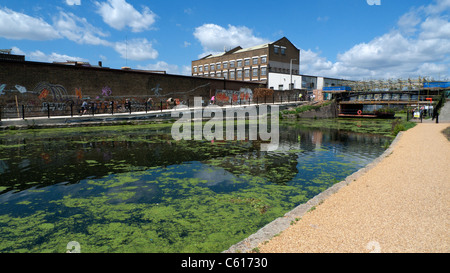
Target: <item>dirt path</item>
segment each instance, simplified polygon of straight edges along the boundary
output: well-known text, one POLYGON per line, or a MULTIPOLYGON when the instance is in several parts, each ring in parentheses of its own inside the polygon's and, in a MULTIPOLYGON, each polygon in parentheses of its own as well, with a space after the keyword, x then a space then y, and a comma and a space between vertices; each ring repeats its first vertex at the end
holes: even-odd
POLYGON ((374 167, 349 185, 342 188, 279 235, 266 242, 259 245, 259 252, 326 252, 381 252, 385 253, 394 252, 441 252, 450 253, 450 143, 440 131, 450 126, 450 123, 423 123, 404 133, 394 147, 394 151, 374 167))

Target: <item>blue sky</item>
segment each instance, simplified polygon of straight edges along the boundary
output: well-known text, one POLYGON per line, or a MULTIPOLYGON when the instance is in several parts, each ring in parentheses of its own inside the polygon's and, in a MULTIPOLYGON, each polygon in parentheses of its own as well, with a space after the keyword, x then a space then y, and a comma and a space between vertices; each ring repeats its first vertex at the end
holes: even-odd
POLYGON ((13 49, 13 53, 26 55, 26 60, 47 62, 71 60, 81 60, 96 64, 101 60, 104 66, 115 68, 126 66, 138 69, 164 70, 174 74, 190 74, 191 61, 210 53, 216 53, 235 46, 247 47, 274 41, 285 36, 301 50, 301 74, 351 79, 412 78, 420 76, 427 76, 442 80, 450 78, 450 0, 350 0, 218 1, 195 0, 191 1, 169 0, 164 1, 124 0, 50 0, 44 1, 0 0, 0 49, 13 49))

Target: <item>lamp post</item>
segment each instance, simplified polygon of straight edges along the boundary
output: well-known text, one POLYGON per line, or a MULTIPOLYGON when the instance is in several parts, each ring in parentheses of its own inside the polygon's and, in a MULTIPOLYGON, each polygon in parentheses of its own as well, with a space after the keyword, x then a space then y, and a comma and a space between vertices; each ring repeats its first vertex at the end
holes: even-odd
POLYGON ((292 61, 296 60, 298 59, 290 59, 290 90, 293 90, 292 81, 292 61))

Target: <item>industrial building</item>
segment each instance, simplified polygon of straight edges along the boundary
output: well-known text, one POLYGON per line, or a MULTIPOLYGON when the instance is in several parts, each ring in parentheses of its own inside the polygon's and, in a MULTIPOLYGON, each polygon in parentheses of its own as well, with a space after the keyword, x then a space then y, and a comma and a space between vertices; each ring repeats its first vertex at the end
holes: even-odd
POLYGON ((340 85, 341 80, 314 76, 300 75, 301 56, 300 50, 285 37, 274 42, 263 44, 258 46, 247 48, 243 48, 239 46, 219 54, 206 56, 198 60, 192 61, 192 76, 197 77, 219 78, 231 80, 257 82, 265 85, 274 90, 282 90, 305 89, 310 91, 329 86, 336 86, 340 85))

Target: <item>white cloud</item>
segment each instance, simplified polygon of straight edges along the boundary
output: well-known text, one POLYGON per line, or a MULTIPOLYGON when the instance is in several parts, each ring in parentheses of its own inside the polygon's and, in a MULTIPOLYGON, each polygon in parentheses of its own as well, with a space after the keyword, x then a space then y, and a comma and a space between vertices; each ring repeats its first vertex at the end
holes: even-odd
POLYGON ((450 0, 436 0, 435 3, 436 4, 431 4, 425 7, 425 10, 429 16, 430 15, 439 14, 444 12, 450 10, 450 0))
POLYGON ((341 78, 359 79, 370 78, 404 78, 422 76, 428 76, 441 79, 450 77, 450 23, 447 15, 440 15, 440 13, 445 14, 446 9, 450 9, 450 0, 438 0, 433 4, 413 9, 399 18, 397 28, 368 42, 357 44, 345 52, 337 56, 337 62, 330 62, 319 53, 308 50, 302 50, 301 73, 341 78))
POLYGON ((22 13, 16 12, 11 10, 7 8, 2 8, 0 11, 0 37, 17 40, 25 39, 32 40, 51 40, 60 38, 59 33, 50 25, 40 18, 35 18, 22 13))
POLYGON ((46 54, 39 50, 38 50, 31 52, 26 53, 17 47, 13 47, 11 51, 15 54, 22 55, 26 55, 27 59, 31 61, 44 62, 64 62, 69 60, 72 61, 88 61, 85 59, 80 57, 76 57, 63 54, 61 54, 53 52, 50 54, 46 54))
POLYGON ((212 54, 220 52, 223 52, 224 48, 230 49, 235 47, 240 46, 244 48, 258 45, 270 42, 265 39, 257 37, 253 34, 253 30, 249 29, 248 27, 242 26, 236 26, 228 25, 228 29, 218 25, 212 24, 205 24, 201 26, 196 28, 194 32, 194 36, 199 40, 203 48, 204 52, 202 55, 212 54))
POLYGON ((432 16, 434 17, 428 17, 421 25, 421 38, 424 39, 444 39, 449 40, 450 38, 450 23, 448 19, 444 19, 444 17, 436 17, 432 16))
POLYGON ((165 71, 169 74, 172 74, 191 75, 191 67, 189 66, 182 66, 181 68, 177 65, 172 65, 167 63, 163 61, 159 61, 155 64, 149 64, 144 66, 138 65, 137 68, 139 69, 157 71, 165 71))
POLYGON ((101 38, 108 36, 104 32, 88 23, 86 19, 77 16, 72 13, 67 13, 60 10, 59 16, 54 18, 54 26, 59 32, 62 36, 66 38, 79 44, 101 45, 108 46, 113 44, 101 38))
POLYGON ((81 5, 81 0, 66 0, 66 4, 71 6, 76 5, 81 5))
POLYGON ((152 43, 148 41, 144 38, 145 39, 135 39, 125 42, 119 42, 115 43, 114 48, 121 56, 122 58, 126 58, 130 60, 141 61, 151 59, 156 59, 158 56, 158 52, 153 48, 152 43))
POLYGON ((133 32, 139 32, 150 29, 151 25, 153 25, 156 19, 156 14, 152 12, 149 8, 144 6, 142 9, 142 12, 137 11, 132 5, 128 3, 124 0, 107 0, 107 2, 101 2, 103 3, 95 2, 98 8, 98 12, 102 17, 104 22, 110 26, 118 30, 122 30, 126 27, 130 27, 133 32))
POLYGON ((416 32, 416 27, 421 21, 417 10, 412 10, 402 16, 401 16, 397 23, 401 31, 407 34, 411 34, 416 32))

